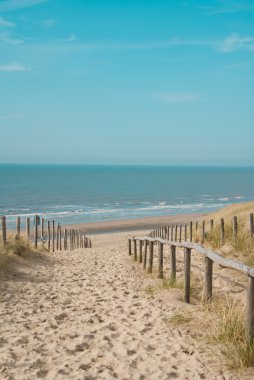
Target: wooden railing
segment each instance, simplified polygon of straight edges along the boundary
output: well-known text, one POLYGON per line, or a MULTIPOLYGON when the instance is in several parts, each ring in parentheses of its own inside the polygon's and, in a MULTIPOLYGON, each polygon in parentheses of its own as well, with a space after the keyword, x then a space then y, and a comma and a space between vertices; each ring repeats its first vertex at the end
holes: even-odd
MULTIPOLYGON (((78 229, 64 228, 53 220, 52 221, 41 218, 36 214, 33 219, 33 224, 31 224, 31 219, 27 218, 24 220, 25 224, 25 230, 21 231, 21 217, 16 217, 16 235, 14 231, 16 240, 19 240, 23 236, 29 244, 33 243, 35 249, 37 249, 39 244, 43 247, 53 252, 56 250, 73 250, 77 248, 91 248, 92 246, 91 239, 85 235, 84 231, 78 229)), ((1 235, 3 247, 7 244, 8 240, 7 227, 7 223, 8 217, 4 216, 1 216, 1 235)))
MULTIPOLYGON (((225 223, 230 222, 230 228, 233 239, 233 241, 237 241, 241 228, 239 228, 239 219, 241 219, 234 215, 230 221, 229 221, 224 218, 220 218, 218 222, 213 219, 198 221, 191 221, 187 224, 173 224, 153 230, 150 234, 151 237, 162 237, 166 239, 174 240, 179 242, 188 240, 193 242, 193 238, 197 239, 198 236, 202 245, 205 242, 207 237, 207 233, 213 233, 216 226, 219 228, 220 238, 220 246, 224 245, 227 239, 225 228, 225 223)), ((245 236, 251 240, 254 238, 254 216, 252 212, 249 215, 248 221, 246 220, 244 224, 245 230, 249 232, 245 236)))
POLYGON ((235 260, 225 258, 219 254, 198 244, 186 241, 181 243, 173 240, 169 240, 159 237, 153 237, 149 236, 137 237, 128 237, 128 254, 134 256, 134 260, 143 263, 143 268, 146 269, 148 265, 148 272, 153 272, 154 244, 158 244, 158 278, 164 278, 163 266, 164 258, 163 251, 164 245, 169 246, 170 248, 170 279, 174 281, 176 280, 176 248, 179 247, 184 249, 184 298, 185 302, 190 303, 191 275, 191 251, 194 250, 205 257, 204 272, 204 300, 209 301, 212 299, 213 283, 213 262, 224 268, 228 268, 236 270, 248 276, 247 306, 246 317, 246 322, 250 337, 254 339, 254 268, 248 266, 235 260), (137 242, 139 242, 139 254, 137 248, 137 242))

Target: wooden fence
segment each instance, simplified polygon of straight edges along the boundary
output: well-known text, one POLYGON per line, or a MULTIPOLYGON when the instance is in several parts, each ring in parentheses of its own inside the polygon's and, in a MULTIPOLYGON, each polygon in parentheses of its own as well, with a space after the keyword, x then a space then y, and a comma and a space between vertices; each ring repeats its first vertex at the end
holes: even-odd
MULTIPOLYGON (((210 219, 209 221, 205 220, 201 221, 191 221, 187 224, 181 225, 174 224, 159 228, 151 232, 150 235, 152 237, 159 237, 164 238, 170 240, 174 240, 179 242, 189 240, 191 243, 194 239, 204 244, 206 240, 209 233, 213 233, 216 226, 214 219, 210 219)), ((237 216, 233 216, 230 224, 231 234, 235 242, 238 237, 240 229, 239 226, 239 219, 237 216)), ((220 237, 220 245, 225 245, 227 238, 225 230, 225 224, 226 220, 222 217, 219 221, 219 225, 220 237)), ((248 222, 245 226, 248 233, 250 239, 253 240, 254 236, 254 218, 253 213, 250 213, 248 222)))
MULTIPOLYGON (((20 217, 16 217, 16 232, 15 237, 17 241, 23 236, 26 240, 28 244, 33 244, 36 250, 40 244, 44 248, 48 248, 48 251, 54 252, 57 250, 73 250, 79 248, 91 248, 92 246, 91 239, 85 235, 83 231, 79 229, 64 228, 59 223, 41 218, 36 214, 33 219, 33 224, 31 224, 31 218, 27 218, 24 220, 25 224, 25 229, 21 234, 21 221, 20 217)), ((4 247, 8 243, 7 224, 8 217, 4 216, 1 216, 1 231, 2 243, 4 247)))
MULTIPOLYGON (((193 233, 193 222, 189 223, 189 241, 187 241, 187 225, 183 226, 168 226, 152 231, 149 236, 137 237, 129 237, 128 242, 128 252, 130 256, 133 253, 134 260, 143 263, 143 268, 148 270, 151 274, 153 270, 154 254, 154 245, 158 244, 158 278, 164 278, 163 264, 165 259, 164 250, 164 246, 169 246, 170 250, 170 270, 169 277, 171 281, 176 281, 176 248, 183 248, 184 252, 184 299, 186 303, 190 303, 191 279, 191 252, 194 250, 204 256, 205 260, 204 267, 204 285, 203 289, 204 295, 204 300, 208 301, 212 299, 213 285, 213 262, 224 268, 228 268, 236 270, 248 276, 247 304, 246 317, 246 325, 248 329, 250 337, 254 339, 254 268, 248 266, 235 260, 225 258, 219 254, 197 243, 192 243, 193 233), (137 245, 139 241, 139 253, 137 245)), ((250 238, 253 239, 253 213, 250 221, 250 238)), ((210 222, 210 227, 213 228, 213 222, 210 222)), ((202 223, 202 231, 204 231, 204 223, 202 223)), ((205 238, 204 233, 201 237, 205 238)))

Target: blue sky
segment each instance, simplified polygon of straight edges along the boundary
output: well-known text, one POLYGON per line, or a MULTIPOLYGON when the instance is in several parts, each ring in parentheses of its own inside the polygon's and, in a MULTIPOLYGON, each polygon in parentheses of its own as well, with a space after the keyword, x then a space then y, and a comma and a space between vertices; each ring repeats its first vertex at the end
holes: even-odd
POLYGON ((254 1, 238 1, 110 0, 78 0, 74 1, 56 0, 1 0, 0 5, 0 162, 142 164, 254 165, 253 141, 254 136, 254 1))

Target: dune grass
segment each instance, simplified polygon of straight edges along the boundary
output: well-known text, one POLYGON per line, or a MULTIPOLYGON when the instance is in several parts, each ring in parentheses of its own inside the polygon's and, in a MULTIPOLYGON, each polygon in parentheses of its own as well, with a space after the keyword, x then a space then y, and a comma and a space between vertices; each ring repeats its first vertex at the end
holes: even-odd
POLYGON ((23 237, 21 236, 18 240, 15 235, 15 234, 10 233, 7 237, 7 241, 5 245, 4 246, 1 237, 0 238, 0 270, 5 267, 5 264, 9 261, 10 257, 19 256, 24 256, 27 254, 40 253, 38 252, 48 251, 43 247, 39 246, 37 250, 32 247, 32 246, 28 244, 27 240, 23 237))
POLYGON ((204 219, 199 221, 199 227, 197 231, 195 230, 193 234, 193 241, 200 243, 202 239, 202 221, 204 220, 206 224, 206 228, 204 245, 210 247, 214 250, 219 250, 225 255, 230 255, 235 258, 237 258, 246 264, 251 266, 254 265, 254 240, 250 234, 250 223, 249 221, 250 213, 254 212, 254 202, 243 203, 229 206, 211 214, 207 215, 204 219), (237 215, 237 222, 238 226, 237 237, 235 238, 233 231, 233 217, 237 215), (224 218, 224 242, 222 242, 221 235, 220 219, 224 218), (210 222, 211 218, 215 222, 212 231, 210 228, 210 222))
POLYGON ((245 312, 243 306, 236 300, 230 297, 226 296, 215 299, 206 306, 208 306, 207 311, 212 319, 212 325, 213 333, 212 340, 220 345, 222 353, 225 359, 226 364, 228 368, 236 370, 242 370, 254 365, 254 340, 249 338, 248 331, 245 321, 245 312))

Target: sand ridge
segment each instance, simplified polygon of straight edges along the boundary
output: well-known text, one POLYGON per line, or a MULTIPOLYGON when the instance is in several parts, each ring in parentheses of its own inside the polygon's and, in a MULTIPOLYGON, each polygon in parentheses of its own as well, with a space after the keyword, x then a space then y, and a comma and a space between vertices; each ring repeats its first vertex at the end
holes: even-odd
POLYGON ((0 378, 12 380, 49 379, 87 379, 155 380, 162 379, 231 379, 235 377, 216 374, 205 364, 202 356, 195 345, 186 340, 179 330, 165 323, 165 315, 174 312, 174 305, 155 297, 151 299, 143 290, 146 278, 127 254, 127 233, 98 235, 93 238, 93 248, 68 252, 58 252, 53 255, 47 253, 47 260, 44 264, 40 261, 24 267, 14 275, 9 274, 1 279, 1 303, 0 378))

